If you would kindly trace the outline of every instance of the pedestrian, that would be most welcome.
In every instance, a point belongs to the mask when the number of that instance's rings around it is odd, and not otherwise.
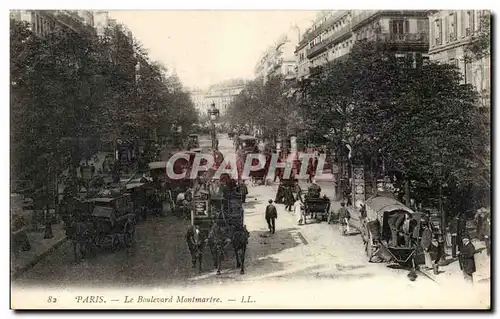
[[[487,214],[482,226],[483,228],[483,236],[486,247],[487,256],[490,256],[491,251],[490,250],[491,240],[490,236],[491,226],[491,217],[489,213]]]
[[[444,247],[444,238],[443,234],[439,233],[437,236],[437,252],[434,260],[433,267],[433,271],[435,275],[438,275],[439,273],[439,263],[441,259],[445,256]]]
[[[395,247],[399,246],[399,240],[398,231],[401,227],[405,219],[405,213],[399,212],[394,214],[388,218],[388,223],[390,228],[391,234],[391,239],[390,246]]]
[[[414,229],[416,227],[417,223],[417,222],[408,211],[405,215],[405,219],[402,226],[403,234],[405,242],[405,246],[409,247],[411,244],[411,240]]]
[[[96,169],[93,163],[92,163],[90,168],[91,174],[91,178],[93,178],[95,174]]]
[[[246,201],[246,197],[248,194],[248,190],[247,185],[246,185],[244,180],[242,180],[241,185],[240,184],[241,188],[240,191],[241,189],[242,202],[245,203]]]
[[[292,188],[289,186],[288,185],[285,189],[284,203],[286,204],[285,209],[291,212],[292,211],[292,207],[294,204],[294,198]]]
[[[350,233],[349,219],[350,221],[350,214],[346,207],[344,202],[342,202],[338,213],[339,215],[340,230],[343,236]]]
[[[424,256],[425,260],[425,267],[428,271],[429,270],[433,269],[433,264],[430,252],[432,244],[432,234],[431,230],[427,221],[423,221],[421,225],[422,225],[422,232],[420,242],[423,249]]]
[[[317,184],[315,179],[313,179],[311,184],[308,189],[308,196],[310,196],[310,198],[319,198],[321,193],[321,187]]]
[[[475,248],[470,239],[470,236],[466,235],[462,237],[462,247],[459,254],[460,266],[463,272],[465,280],[471,283],[473,282],[473,273],[476,272],[475,258],[474,257],[475,252]]]
[[[303,204],[299,195],[297,198],[294,204],[294,212],[297,218],[297,221],[298,225],[302,225],[302,222],[306,223],[305,218],[303,211]]]
[[[275,221],[277,218],[277,210],[275,206],[273,204],[273,200],[271,199],[267,202],[269,202],[268,206],[266,208],[265,215],[266,221],[268,225],[269,230],[273,235],[275,232]]]
[[[364,204],[362,204],[360,210],[360,215],[362,220],[366,219],[367,215],[366,209],[366,205]]]

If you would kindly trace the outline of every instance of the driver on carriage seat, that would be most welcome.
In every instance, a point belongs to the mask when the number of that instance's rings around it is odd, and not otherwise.
[[[316,184],[316,180],[313,180],[311,185],[309,186],[308,191],[308,196],[311,198],[319,198],[321,193],[321,188],[320,186]]]

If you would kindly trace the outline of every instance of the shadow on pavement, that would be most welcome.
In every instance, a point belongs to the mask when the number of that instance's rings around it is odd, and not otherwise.
[[[244,210],[253,208],[257,205],[262,204],[262,201],[260,200],[256,200],[256,198],[247,198],[246,202],[244,203],[243,204],[243,208],[246,209]]]

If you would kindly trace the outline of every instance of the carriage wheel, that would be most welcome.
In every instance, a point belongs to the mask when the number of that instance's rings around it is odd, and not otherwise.
[[[132,225],[134,224],[127,223],[124,233],[124,242],[126,247],[131,247],[133,244],[134,237],[135,231],[135,227]]]
[[[112,234],[111,245],[112,252],[117,252],[120,248],[120,243],[119,236],[115,234],[113,236]]]

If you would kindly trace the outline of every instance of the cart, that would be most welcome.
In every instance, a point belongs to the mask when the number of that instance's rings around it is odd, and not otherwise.
[[[417,222],[415,229],[418,233],[420,226],[420,220],[421,214],[413,212],[412,210],[396,200],[388,197],[374,197],[366,200],[366,218],[361,221],[361,232],[367,258],[369,262],[385,262],[391,264],[397,264],[402,267],[415,269],[415,259],[417,255],[419,245],[416,240],[412,239],[408,245],[402,245],[394,246],[390,245],[391,236],[391,232],[389,224],[389,218],[395,214],[409,213]]]
[[[328,197],[324,196],[320,198],[310,198],[306,196],[304,200],[306,216],[311,216],[309,217],[321,221],[326,221],[328,217],[330,210],[331,201]]]

